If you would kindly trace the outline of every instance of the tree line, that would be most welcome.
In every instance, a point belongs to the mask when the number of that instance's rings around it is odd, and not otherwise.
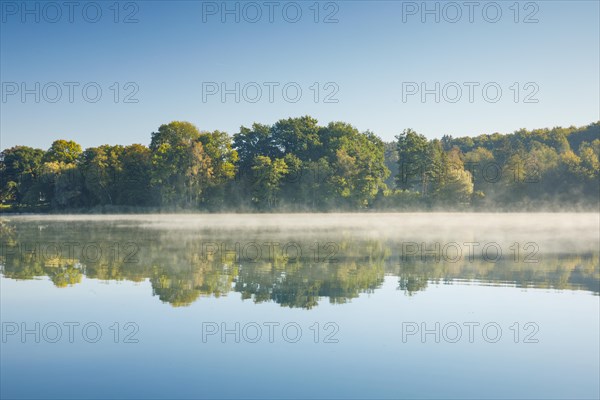
[[[3,210],[60,212],[82,210],[102,211],[137,210],[264,211],[312,211],[386,209],[390,210],[443,208],[460,209],[519,209],[551,204],[566,207],[597,208],[599,203],[600,149],[600,122],[581,127],[522,130],[513,133],[454,138],[448,135],[430,140],[410,129],[403,130],[393,142],[385,142],[371,131],[361,132],[346,122],[333,122],[321,127],[316,119],[306,116],[280,120],[272,125],[256,124],[242,128],[232,136],[222,131],[201,131],[191,123],[176,121],[161,126],[151,134],[150,145],[105,145],[83,149],[75,141],[55,140],[47,151],[19,145],[0,152],[0,199]]]

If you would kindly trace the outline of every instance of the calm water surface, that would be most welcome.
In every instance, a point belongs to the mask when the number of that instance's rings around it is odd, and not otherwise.
[[[95,216],[3,216],[1,225],[0,288],[2,335],[0,358],[1,398],[584,398],[600,398],[600,315],[599,214],[539,214],[348,214]]]

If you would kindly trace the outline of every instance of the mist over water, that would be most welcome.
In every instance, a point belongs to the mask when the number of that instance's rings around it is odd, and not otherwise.
[[[302,240],[321,238],[356,240],[376,239],[400,243],[409,242],[430,244],[435,243],[495,242],[505,247],[515,242],[535,242],[539,247],[539,253],[552,254],[589,252],[597,253],[600,242],[600,213],[323,213],[291,214],[205,214],[103,215],[23,215],[2,217],[6,221],[38,223],[43,228],[44,224],[59,223],[103,223],[123,228],[128,227],[165,231],[174,236],[196,234],[244,240],[250,235],[255,238],[273,239],[282,238]]]

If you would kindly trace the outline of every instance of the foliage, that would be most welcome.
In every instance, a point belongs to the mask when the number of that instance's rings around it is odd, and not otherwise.
[[[281,210],[316,211],[334,210],[454,208],[534,209],[549,205],[573,208],[598,207],[600,186],[600,122],[578,127],[529,130],[522,129],[507,135],[497,133],[460,138],[444,135],[441,140],[428,138],[408,128],[396,137],[397,141],[385,143],[371,131],[361,132],[345,122],[332,122],[323,127],[311,116],[279,120],[273,126],[255,123],[249,128],[243,126],[232,137],[221,131],[201,131],[189,122],[175,121],[160,126],[151,136],[150,145],[103,145],[82,150],[80,144],[67,140],[55,140],[47,151],[24,146],[16,146],[0,152],[0,199],[4,209],[71,210],[110,207],[157,207],[172,209],[272,211]]]

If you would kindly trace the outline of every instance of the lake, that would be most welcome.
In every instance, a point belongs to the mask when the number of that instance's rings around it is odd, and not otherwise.
[[[600,265],[599,260],[600,214],[578,213],[492,214],[445,213],[415,214],[373,214],[133,215],[6,215],[1,217],[0,298],[2,329],[0,372],[2,398],[566,398],[600,398]]]

